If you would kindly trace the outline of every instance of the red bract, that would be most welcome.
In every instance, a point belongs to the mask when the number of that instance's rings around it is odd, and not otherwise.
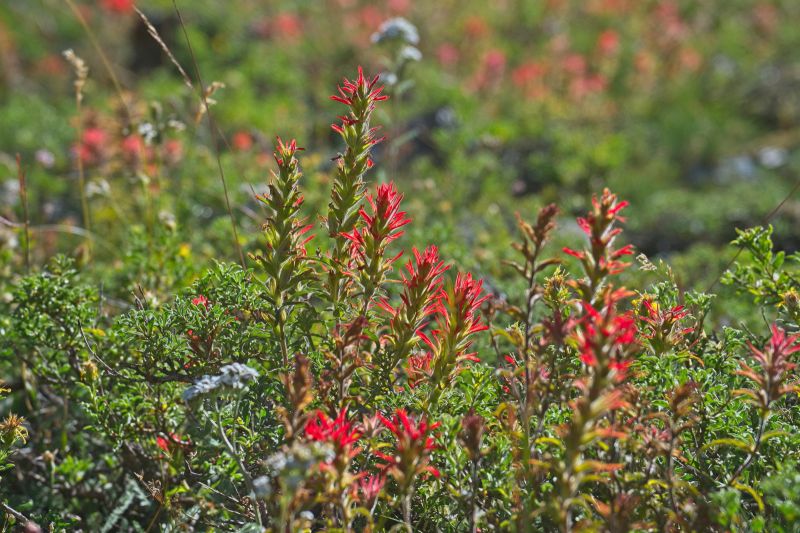
[[[353,108],[356,113],[360,110],[373,110],[375,102],[386,100],[390,97],[382,94],[383,86],[376,87],[379,78],[378,74],[369,80],[364,77],[363,69],[359,65],[358,70],[358,78],[354,81],[344,79],[342,85],[338,87],[338,95],[332,95],[331,99],[337,101]]]
[[[314,441],[331,443],[339,451],[348,449],[353,443],[357,442],[361,435],[360,431],[356,428],[353,423],[347,420],[347,416],[346,409],[341,409],[336,418],[331,420],[323,411],[317,411],[314,417],[309,420],[305,428],[305,434],[308,439]]]
[[[766,347],[761,351],[748,342],[749,349],[761,369],[757,370],[747,365],[744,361],[740,362],[742,369],[736,372],[758,384],[759,390],[744,389],[735,391],[737,394],[747,396],[764,411],[768,411],[772,403],[787,393],[797,390],[798,386],[794,383],[787,384],[788,374],[797,367],[796,363],[790,362],[789,358],[793,354],[800,351],[800,335],[787,335],[785,331],[776,325],[772,325],[772,335]]]
[[[173,432],[168,435],[158,435],[156,439],[156,443],[159,448],[166,452],[169,452],[176,447],[185,447],[191,444],[190,440],[183,441],[180,435]]]
[[[390,332],[387,336],[387,349],[383,354],[384,360],[379,362],[387,377],[402,360],[409,354],[416,343],[417,337],[424,338],[420,330],[425,327],[429,316],[437,312],[440,306],[439,300],[442,294],[442,275],[449,268],[439,259],[437,247],[430,246],[421,252],[413,248],[414,259],[407,262],[405,270],[401,275],[403,288],[400,296],[401,304],[394,308],[385,298],[380,301],[379,306],[391,315]]]
[[[427,472],[437,478],[440,474],[437,469],[430,465],[430,456],[432,451],[436,449],[434,438],[434,431],[439,427],[440,423],[429,424],[424,418],[417,422],[403,409],[398,409],[391,420],[380,414],[378,416],[385,427],[391,431],[395,438],[391,454],[378,451],[373,452],[383,462],[378,465],[381,470],[393,476],[404,492],[408,489],[416,476]]]
[[[404,232],[400,228],[411,222],[404,211],[400,211],[400,203],[404,196],[399,193],[393,183],[379,185],[375,196],[367,195],[367,199],[371,208],[372,215],[362,208],[358,211],[366,226],[360,228],[354,228],[352,232],[343,234],[352,244],[351,252],[356,259],[365,259],[369,256],[374,256],[369,259],[377,260],[382,256],[386,245],[392,241],[402,236]],[[401,253],[383,263],[392,264],[402,253]]]
[[[573,284],[580,293],[584,301],[591,301],[608,276],[617,274],[623,271],[630,264],[619,260],[624,256],[633,254],[633,248],[630,244],[615,250],[613,245],[616,238],[622,230],[614,225],[624,222],[625,218],[619,215],[620,211],[629,205],[627,201],[619,201],[616,195],[605,189],[601,197],[593,197],[592,201],[593,209],[585,218],[581,217],[576,220],[579,226],[589,239],[589,249],[582,251],[578,251],[568,248],[563,248],[564,252],[579,259],[586,275],[586,279]]]
[[[101,0],[101,4],[103,8],[110,12],[119,13],[123,14],[132,12],[134,8],[134,0]]]
[[[434,386],[428,402],[435,403],[441,393],[450,383],[456,373],[461,369],[460,364],[464,361],[479,361],[474,352],[468,352],[473,342],[472,335],[489,328],[481,322],[478,312],[481,305],[489,296],[481,296],[483,281],[474,279],[470,273],[464,274],[458,273],[454,284],[441,293],[436,310],[437,329],[433,329],[431,336],[418,332],[419,337],[429,346],[433,354],[431,380]]]
[[[400,272],[404,288],[400,298],[406,311],[412,311],[415,316],[425,317],[431,315],[437,308],[437,300],[440,295],[440,291],[443,273],[450,268],[439,259],[437,246],[430,245],[421,254],[416,248],[412,248],[414,259],[407,262],[405,272]],[[400,308],[396,309],[389,305],[387,301],[383,300],[380,305],[395,318]]]
[[[197,306],[201,306],[205,308],[208,308],[208,299],[203,295],[199,295],[197,296],[191,300],[192,305]]]
[[[409,357],[406,368],[408,383],[411,388],[415,388],[419,383],[429,378],[430,375],[431,363],[433,359],[433,354],[429,352],[425,352]]]
[[[609,56],[614,54],[618,51],[620,42],[619,34],[615,31],[610,29],[601,33],[597,41],[597,48],[600,53],[605,56]]]
[[[373,215],[369,215],[363,208],[359,212],[367,224],[367,227],[377,241],[382,237],[388,242],[398,238],[404,233],[398,229],[409,223],[410,219],[406,217],[406,212],[400,211],[399,206],[403,196],[397,190],[393,182],[377,186],[377,196],[367,195],[367,199],[373,211]]]
[[[231,144],[234,149],[238,151],[246,151],[253,147],[253,138],[248,132],[244,131],[237,131],[232,137]]]
[[[602,308],[597,309],[587,302],[583,303],[585,313],[575,333],[575,338],[577,342],[581,361],[588,366],[592,367],[603,373],[609,373],[614,382],[620,382],[625,379],[630,362],[629,356],[631,348],[635,346],[637,330],[636,323],[631,313],[619,314],[616,309],[616,304],[631,293],[623,290],[612,291],[608,290],[605,295]]]
[[[680,326],[680,321],[689,315],[684,306],[680,305],[665,309],[646,296],[642,301],[642,306],[639,312],[639,320],[643,323],[641,332],[643,337],[647,339],[654,351],[658,353],[668,350],[677,345],[684,336],[692,332],[693,328]]]
[[[375,474],[363,477],[357,483],[352,485],[353,488],[354,496],[361,501],[368,504],[373,502],[378,497],[384,486],[386,481],[386,476],[383,474]]]
[[[83,163],[90,164],[95,164],[101,161],[106,154],[108,139],[108,135],[105,130],[95,126],[91,126],[86,128],[83,132],[79,143],[75,150],[77,155]]]

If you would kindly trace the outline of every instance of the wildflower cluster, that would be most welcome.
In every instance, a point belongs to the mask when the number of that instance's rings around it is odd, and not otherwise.
[[[625,259],[634,248],[622,242],[625,202],[607,189],[592,199],[589,213],[577,219],[585,245],[564,248],[556,229],[562,218],[555,204],[543,206],[532,222],[517,214],[518,242],[496,253],[507,262],[488,265],[486,281],[458,267],[434,244],[426,244],[410,219],[420,220],[397,181],[366,182],[378,141],[375,113],[386,98],[380,80],[359,70],[355,80],[345,80],[333,100],[347,109],[332,128],[344,144],[332,168],[314,165],[315,155],[277,137],[271,159],[259,132],[239,128],[229,155],[235,163],[257,156],[256,172],[274,166],[259,201],[264,220],[245,203],[238,206],[262,224],[261,239],[240,239],[254,266],[220,262],[204,271],[183,270],[170,281],[153,273],[191,255],[192,248],[164,238],[155,225],[141,235],[148,259],[130,280],[133,292],[97,290],[69,260],[54,261],[43,272],[20,276],[13,289],[0,293],[0,356],[13,371],[10,398],[1,404],[17,413],[0,416],[0,502],[10,524],[49,520],[51,529],[197,529],[381,531],[389,530],[484,531],[715,531],[763,521],[763,530],[789,530],[795,515],[791,495],[797,450],[796,374],[800,347],[795,263],[773,248],[767,228],[743,232],[737,240],[753,257],[724,280],[756,299],[759,312],[773,323],[770,334],[761,336],[759,321],[712,331],[710,296],[679,286],[673,273],[640,257],[640,272]],[[158,170],[146,147],[159,142],[166,119],[149,129],[116,132],[89,118],[75,154],[90,173],[106,166],[131,174]],[[419,36],[409,23],[394,19],[379,30],[375,43],[415,45]],[[488,90],[506,64],[498,51],[486,55],[479,91]],[[305,186],[301,165],[329,178],[329,198]],[[298,33],[305,27],[287,15],[254,32]],[[599,36],[597,52],[610,61],[622,46],[614,33]],[[592,76],[577,58],[564,58],[577,80]],[[171,184],[140,179],[149,194]],[[466,21],[477,36],[478,23]]]

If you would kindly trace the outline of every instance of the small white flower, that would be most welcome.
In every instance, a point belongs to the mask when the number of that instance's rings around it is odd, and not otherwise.
[[[377,44],[385,41],[398,39],[410,44],[415,45],[419,43],[419,36],[417,28],[405,18],[399,17],[395,17],[387,20],[381,24],[378,31],[371,36],[372,42]]]
[[[410,45],[405,45],[401,50],[399,54],[400,61],[420,61],[422,58],[422,54],[419,49],[415,47]]]

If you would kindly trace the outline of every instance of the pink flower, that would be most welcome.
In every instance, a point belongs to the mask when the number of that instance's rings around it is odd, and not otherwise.
[[[448,43],[444,43],[437,48],[436,55],[440,64],[445,67],[453,67],[458,63],[460,56],[458,48],[452,44]]]
[[[615,30],[607,29],[600,34],[597,41],[597,49],[601,55],[606,57],[614,55],[619,49],[620,40],[619,35]]]

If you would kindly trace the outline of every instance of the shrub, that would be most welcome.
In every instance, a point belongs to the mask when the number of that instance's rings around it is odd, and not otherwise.
[[[394,183],[368,184],[378,137],[372,114],[386,97],[377,81],[359,70],[355,80],[344,80],[333,99],[346,107],[334,129],[344,144],[335,161],[329,204],[323,213],[304,213],[300,148],[295,140],[275,142],[275,169],[260,201],[265,209],[262,250],[251,255],[251,268],[218,262],[170,303],[139,297],[133,308],[115,316],[105,307],[103,294],[69,260],[57,259],[44,271],[22,277],[5,312],[0,353],[14,375],[11,386],[29,425],[10,417],[0,424],[0,462],[28,436],[30,443],[10,456],[15,468],[0,487],[9,523],[28,519],[57,528],[98,530],[133,529],[366,530],[688,530],[790,528],[799,504],[788,460],[797,461],[796,353],[800,352],[794,284],[798,270],[772,249],[768,230],[747,230],[737,242],[755,254],[755,262],[734,267],[727,281],[756,296],[755,306],[774,322],[767,334],[730,327],[715,332],[704,324],[712,295],[681,291],[669,274],[641,258],[651,280],[631,289],[622,286],[634,248],[621,242],[626,202],[607,190],[593,198],[589,212],[576,220],[587,241],[581,250],[551,245],[559,208],[545,205],[531,224],[518,215],[519,238],[509,267],[524,288],[504,296],[442,258],[436,245],[402,250],[403,234],[412,217],[402,210],[403,195]]]

